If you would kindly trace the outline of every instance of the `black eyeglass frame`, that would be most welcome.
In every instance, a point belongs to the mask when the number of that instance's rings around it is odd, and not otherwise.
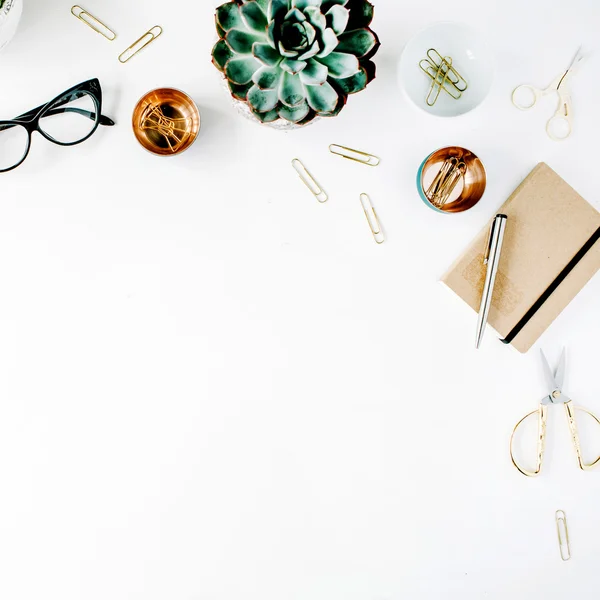
[[[11,171],[21,165],[28,156],[31,145],[32,133],[37,130],[47,141],[63,146],[72,146],[84,142],[94,134],[99,125],[110,126],[116,125],[113,120],[101,114],[102,94],[100,83],[96,77],[74,86],[58,95],[50,101],[23,114],[11,120],[0,120],[0,132],[18,125],[27,129],[28,137],[27,145],[22,158],[14,165],[5,169],[0,169],[0,173]],[[72,142],[62,142],[55,139],[43,130],[39,124],[43,117],[62,113],[65,112],[75,112],[94,120],[94,126],[86,136],[79,140]],[[91,112],[86,110],[74,107],[59,107],[86,95],[90,96],[94,104],[95,112]]]

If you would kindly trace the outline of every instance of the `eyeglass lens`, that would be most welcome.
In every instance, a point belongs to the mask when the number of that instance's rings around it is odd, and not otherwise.
[[[27,151],[29,142],[29,135],[27,129],[21,125],[4,125],[0,124],[0,171],[8,170],[18,164],[23,158]]]
[[[99,118],[93,98],[86,92],[76,92],[65,96],[59,99],[44,112],[39,121],[39,127],[50,137],[60,143],[72,144],[81,141],[91,134]]]

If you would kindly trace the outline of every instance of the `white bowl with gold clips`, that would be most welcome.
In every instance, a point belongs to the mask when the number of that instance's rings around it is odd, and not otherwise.
[[[494,65],[493,56],[482,33],[465,24],[450,22],[439,22],[417,33],[404,48],[398,67],[400,85],[413,103],[430,114],[442,117],[453,117],[468,113],[482,103],[490,91],[494,73]],[[444,84],[443,89],[432,79],[435,74]],[[448,60],[442,65],[442,59]]]

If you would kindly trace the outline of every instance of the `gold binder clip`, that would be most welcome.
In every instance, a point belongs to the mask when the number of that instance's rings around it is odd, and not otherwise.
[[[71,9],[71,13],[76,17],[95,31],[110,41],[114,41],[117,37],[116,33],[96,17],[92,15],[80,6],[75,4]]]
[[[330,152],[345,158],[370,166],[377,166],[380,162],[380,158],[374,155],[347,147],[335,144],[331,144],[329,147]]]
[[[568,528],[567,525],[565,512],[561,510],[557,510],[555,514],[561,560],[566,561],[570,560],[571,556]]]
[[[299,159],[296,158],[292,160],[292,165],[298,174],[300,178],[305,184],[320,203],[325,203],[328,199],[326,192],[321,187]]]
[[[119,55],[118,60],[124,64],[151,42],[161,35],[163,31],[161,26],[157,25],[149,30],[122,53]]]
[[[375,240],[377,244],[382,244],[385,240],[379,219],[368,194],[364,193],[360,193],[360,201],[366,218]]]

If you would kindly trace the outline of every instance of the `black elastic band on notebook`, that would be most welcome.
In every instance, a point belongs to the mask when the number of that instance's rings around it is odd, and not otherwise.
[[[525,314],[519,322],[514,327],[502,342],[509,345],[527,324],[549,297],[558,287],[575,267],[583,258],[600,238],[600,226],[579,251],[559,274],[540,297]]]

